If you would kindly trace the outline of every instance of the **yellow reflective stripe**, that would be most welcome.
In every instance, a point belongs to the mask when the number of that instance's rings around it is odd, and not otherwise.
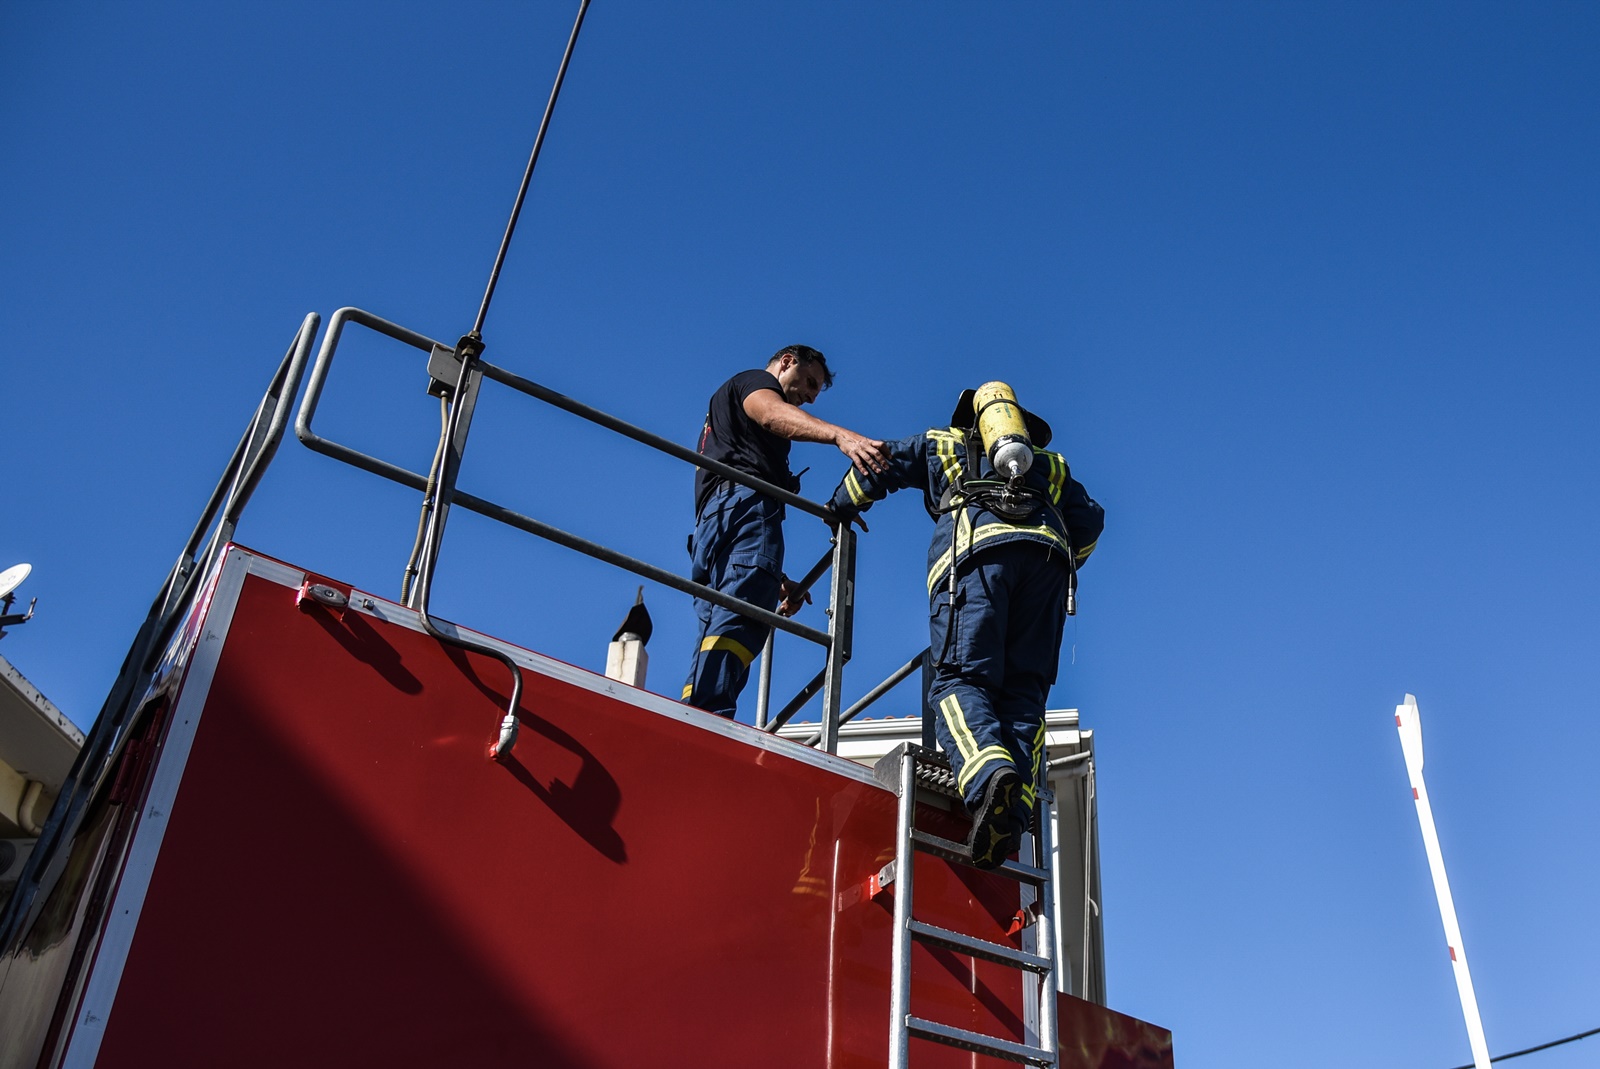
[[[1051,453],[1051,491],[1053,503],[1059,504],[1063,495],[1067,478],[1067,466],[1064,458],[1057,454]]]
[[[985,524],[972,531],[965,512],[959,514],[954,552],[959,560],[979,543],[1002,535],[1020,533],[1040,536],[1065,552],[1069,550],[1068,543],[1059,533],[1047,525],[1025,526],[1002,523]],[[931,595],[951,563],[951,551],[947,551],[934,561],[928,575],[928,590]],[[1080,551],[1077,560],[1085,559],[1088,551]]]
[[[956,447],[961,438],[950,431],[942,431],[930,429],[926,433],[927,438],[934,443],[936,454],[940,459],[944,476],[948,484],[954,485],[959,477],[962,466],[957,458]]]
[[[973,540],[971,536],[971,521],[965,508],[961,508],[956,514],[956,545],[953,550],[948,550],[939,557],[930,569],[928,577],[928,589],[930,596],[937,584],[949,567],[953,551],[958,558],[965,554]]]
[[[980,770],[996,760],[1011,761],[1011,756],[1003,746],[995,745],[980,748],[967,723],[957,695],[952,693],[940,702],[940,709],[963,760],[963,767],[956,786],[962,793]]]
[[[1041,764],[1046,748],[1046,726],[1042,719],[1031,746],[1031,766],[1032,772],[1030,782],[1024,788],[1024,792],[1030,807],[1033,802],[1035,793],[1034,786],[1040,779]]]
[[[967,787],[982,769],[998,760],[1011,763],[1010,753],[1003,747],[997,745],[986,747],[978,753],[976,759],[968,761],[963,768],[957,784],[958,790],[964,794]]]
[[[1075,563],[1081,565],[1093,552],[1097,544],[1097,540],[1081,548],[1076,551],[1075,559]]]
[[[848,471],[845,480],[845,486],[850,496],[852,504],[859,506],[867,502],[870,498],[861,486],[855,468],[851,467]]]
[[[738,658],[746,668],[754,661],[754,654],[746,647],[735,639],[725,636],[711,636],[703,640],[700,647],[701,652],[721,650],[732,654]]]
[[[975,739],[967,725],[957,695],[951,694],[941,701],[940,709],[944,716],[946,724],[952,735],[959,751],[964,761],[969,761],[978,753],[978,747]]]
[[[686,684],[683,688],[681,698],[686,701],[692,694],[693,690],[692,684]]]

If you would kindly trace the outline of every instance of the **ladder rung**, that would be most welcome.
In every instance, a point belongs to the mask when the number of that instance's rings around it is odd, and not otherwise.
[[[966,847],[959,843],[913,828],[911,836],[915,847],[950,861],[968,865],[972,864],[971,856]],[[1008,860],[990,871],[1008,876],[1019,881],[1041,887],[1050,877],[1046,870]]]
[[[1057,1065],[1056,1052],[925,1020],[908,1015],[906,1025],[909,1034],[958,1048],[1032,1065],[1049,1067]]]
[[[908,927],[914,937],[925,943],[941,947],[1000,964],[1007,965],[1041,974],[1047,974],[1053,966],[1050,959],[987,940],[966,935],[913,920]]]

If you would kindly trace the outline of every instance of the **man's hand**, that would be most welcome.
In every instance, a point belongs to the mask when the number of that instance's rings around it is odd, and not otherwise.
[[[890,457],[889,452],[884,441],[867,438],[843,428],[839,428],[833,443],[850,459],[858,471],[865,475],[880,473],[886,470]]]
[[[780,616],[791,617],[805,604],[809,604],[813,601],[809,592],[801,589],[787,577],[782,577],[780,583],[780,593],[781,601],[778,607],[777,611]]]

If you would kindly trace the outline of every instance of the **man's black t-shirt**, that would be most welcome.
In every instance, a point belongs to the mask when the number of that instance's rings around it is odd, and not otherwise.
[[[768,431],[750,418],[744,410],[744,401],[753,393],[767,388],[783,394],[778,378],[766,370],[756,369],[739,373],[719,387],[711,397],[698,451],[703,455],[782,487],[793,486],[788,468],[789,440]],[[697,469],[695,485],[696,514],[701,510],[721,479],[705,469]]]

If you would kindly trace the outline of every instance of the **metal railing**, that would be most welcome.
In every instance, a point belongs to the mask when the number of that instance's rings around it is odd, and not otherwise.
[[[827,630],[811,627],[501,505],[451,486],[449,496],[437,503],[431,531],[435,550],[450,508],[457,506],[565,547],[823,647],[826,654],[823,669],[773,718],[766,716],[772,655],[770,643],[763,653],[757,720],[762,729],[774,732],[820,692],[823,706],[818,743],[828,752],[836,752],[842,688],[842,669],[851,657],[856,535],[823,505],[738,470],[473,355],[464,369],[460,355],[450,346],[359,309],[346,307],[333,314],[313,367],[295,425],[297,438],[315,451],[416,490],[430,493],[430,478],[317,434],[311,425],[346,324],[360,325],[429,354],[429,367],[436,380],[461,378],[450,392],[453,430],[446,447],[458,459],[464,450],[479,392],[486,378],[732,482],[750,487],[791,507],[828,522],[833,529],[832,545],[801,582],[805,590],[829,573]]]
[[[70,845],[82,824],[89,803],[104,785],[146,707],[145,699],[172,636],[194,606],[222,549],[231,541],[240,516],[278,448],[321,318],[315,312],[305,317],[183,547],[147,613],[87,737],[63,783],[31,855],[0,918],[0,954],[5,954],[29,926],[65,869]]]
[[[145,701],[176,629],[193,609],[222,550],[231,541],[242,512],[279,447],[322,318],[313,312],[305,317],[140,628],[0,918],[0,954],[6,954],[28,927],[65,870],[70,845],[91,802],[102,790],[148,705]],[[763,655],[757,726],[774,733],[818,693],[823,693],[823,722],[807,744],[837,752],[839,728],[910,675],[923,660],[921,653],[841,714],[842,668],[851,657],[856,536],[823,506],[743,473],[487,362],[473,359],[451,392],[450,450],[459,462],[483,378],[488,378],[734,482],[749,486],[832,525],[833,543],[801,581],[803,591],[829,573],[828,629],[815,629],[458,489],[442,500],[432,522],[434,549],[451,503],[731,610],[825,648],[826,665],[775,717],[768,717],[772,644],[770,635]],[[295,435],[311,449],[418,491],[429,492],[429,478],[315,434],[312,423],[345,324],[356,323],[430,354],[430,368],[455,360],[454,349],[359,309],[343,308],[331,318],[295,420]]]

